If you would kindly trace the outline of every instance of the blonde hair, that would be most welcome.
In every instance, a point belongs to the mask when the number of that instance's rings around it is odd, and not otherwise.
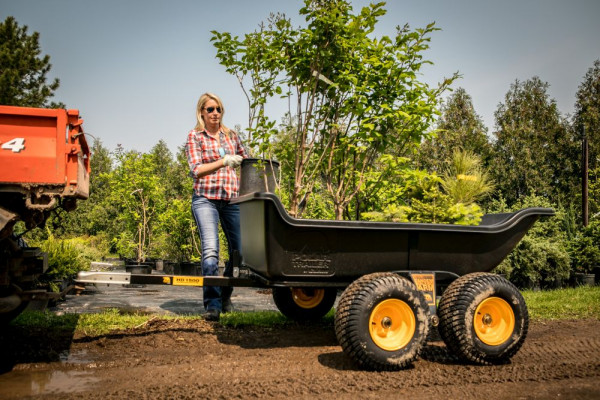
[[[214,100],[218,105],[221,109],[219,125],[225,134],[229,135],[230,129],[223,125],[222,122],[225,111],[225,109],[221,100],[217,95],[210,93],[205,93],[200,96],[197,104],[196,111],[196,117],[197,121],[196,125],[194,129],[200,131],[205,130],[205,124],[201,113],[206,103],[210,100]]]

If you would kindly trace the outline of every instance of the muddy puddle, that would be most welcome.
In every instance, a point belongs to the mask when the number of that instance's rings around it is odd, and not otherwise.
[[[32,347],[36,353],[55,352],[59,354],[47,358],[53,362],[41,363],[46,358],[30,357],[31,362],[19,362],[12,366],[10,371],[0,371],[0,399],[17,399],[50,395],[62,395],[81,392],[93,387],[100,380],[96,375],[94,355],[89,354],[88,350],[49,344],[47,349],[36,349],[36,343],[31,343]],[[67,313],[92,313],[101,312],[107,309],[117,309],[123,312],[166,315],[200,315],[204,313],[202,299],[202,289],[194,287],[180,287],[156,285],[114,285],[108,286],[88,286],[81,294],[68,294],[65,300],[46,310],[59,315]],[[269,290],[252,288],[235,288],[232,297],[236,311],[277,310]]]

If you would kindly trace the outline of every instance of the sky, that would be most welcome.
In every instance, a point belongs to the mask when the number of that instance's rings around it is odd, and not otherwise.
[[[304,2],[300,0],[49,0],[0,0],[0,17],[13,16],[20,25],[27,25],[29,34],[39,31],[41,51],[51,57],[52,68],[47,77],[60,79],[60,86],[53,99],[79,111],[84,121],[84,130],[112,151],[120,144],[127,150],[148,151],[162,139],[173,153],[184,143],[187,133],[195,124],[195,109],[198,98],[204,92],[216,93],[223,100],[226,110],[223,121],[228,127],[248,126],[248,106],[237,79],[226,72],[216,59],[216,50],[210,41],[212,31],[229,32],[240,37],[255,30],[272,13],[281,12],[291,19],[294,26],[304,26],[304,19],[298,13]],[[394,36],[396,27],[408,23],[412,29],[422,28],[433,21],[439,30],[431,35],[430,49],[422,54],[434,64],[422,69],[419,79],[433,86],[458,71],[462,77],[453,84],[453,88],[463,87],[472,98],[474,107],[491,134],[494,130],[494,113],[515,80],[524,81],[536,76],[550,85],[548,92],[563,116],[573,113],[576,93],[586,73],[600,57],[600,0],[389,0],[385,7],[388,13],[380,19],[374,35]],[[283,107],[275,105],[266,110],[276,120],[283,116]],[[355,14],[370,1],[356,0],[351,1]]]

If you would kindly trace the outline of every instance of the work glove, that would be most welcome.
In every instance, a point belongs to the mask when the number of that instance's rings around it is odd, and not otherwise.
[[[223,160],[225,166],[233,167],[234,168],[239,167],[243,159],[243,157],[239,155],[230,155],[228,154],[223,157],[224,162]]]

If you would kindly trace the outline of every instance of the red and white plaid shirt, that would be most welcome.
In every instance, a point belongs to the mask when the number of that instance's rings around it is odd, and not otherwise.
[[[238,196],[239,188],[239,180],[236,169],[229,167],[224,167],[219,169],[211,174],[200,177],[197,177],[199,168],[203,164],[210,163],[222,159],[225,154],[238,154],[245,158],[249,157],[236,132],[230,131],[229,136],[221,131],[219,132],[220,138],[220,147],[219,140],[211,137],[204,131],[191,130],[188,134],[186,145],[186,153],[189,166],[194,179],[194,193],[214,200],[229,200]]]

